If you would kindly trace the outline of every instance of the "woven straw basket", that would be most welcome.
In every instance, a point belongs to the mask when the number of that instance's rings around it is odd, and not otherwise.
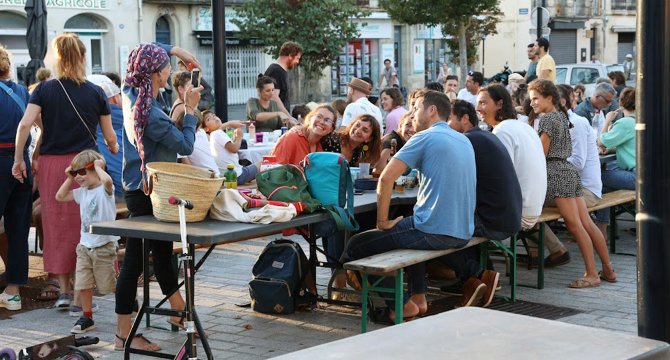
[[[187,222],[195,222],[204,220],[223,181],[223,178],[216,178],[211,171],[202,168],[184,164],[165,162],[153,162],[146,165],[149,181],[150,196],[153,208],[153,214],[159,221],[174,222],[179,222],[178,206],[169,204],[168,200],[171,196],[190,201],[193,205],[193,210],[185,210]]]

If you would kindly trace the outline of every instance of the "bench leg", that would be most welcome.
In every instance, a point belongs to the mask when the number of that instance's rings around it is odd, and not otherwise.
[[[505,255],[511,257],[510,264],[510,271],[509,271],[511,291],[510,294],[511,301],[513,304],[516,300],[516,243],[518,239],[516,234],[510,237],[510,248],[504,245],[501,241],[495,240],[490,240],[497,248],[504,252]],[[482,259],[481,261],[483,266],[486,266],[486,256],[488,252],[488,248],[484,245],[480,254]]]
[[[366,273],[362,273],[362,283],[361,302],[362,304],[361,333],[365,333],[367,331],[368,317],[368,301],[369,295],[368,280],[368,276]]]
[[[616,213],[616,207],[614,206],[610,208],[609,228],[608,230],[609,244],[609,248],[610,254],[616,254],[616,249],[615,245],[617,232]]]
[[[544,289],[544,240],[545,232],[544,223],[539,223],[539,233],[537,245],[538,245],[538,265],[537,286],[538,289]]]
[[[403,279],[404,273],[403,268],[399,268],[401,269],[396,270],[395,284],[394,289],[395,313],[395,324],[399,324],[403,322],[403,309],[404,305],[403,300]]]

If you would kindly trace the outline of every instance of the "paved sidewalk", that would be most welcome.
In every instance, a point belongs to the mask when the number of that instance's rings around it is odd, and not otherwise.
[[[256,256],[274,236],[218,247],[197,275],[196,288],[197,310],[209,336],[215,359],[264,359],[358,334],[360,321],[360,310],[335,306],[324,306],[313,312],[302,312],[286,316],[274,316],[257,313],[234,305],[248,301],[247,285]],[[567,244],[572,256],[572,262],[565,266],[546,270],[546,286],[544,290],[522,287],[518,287],[518,299],[579,309],[582,313],[559,320],[564,322],[608,329],[633,334],[637,333],[636,298],[636,256],[616,255],[612,258],[619,280],[616,284],[604,283],[598,288],[577,290],[566,288],[569,281],[579,277],[583,271],[583,265],[576,244],[570,240]],[[65,312],[49,309],[39,309],[16,315],[10,319],[1,321],[0,347],[20,348],[67,335],[76,320]],[[96,329],[87,335],[100,336],[100,344],[84,348],[99,359],[121,359],[121,353],[113,351],[113,342],[115,325],[114,296],[96,297],[100,309],[95,315]],[[174,353],[185,338],[184,333],[171,333],[164,317],[154,316],[152,323],[164,329],[140,329],[148,338],[159,343],[165,351]],[[626,230],[635,224],[631,221],[620,221],[620,238],[617,242],[617,249],[622,252],[636,253],[635,238]],[[537,270],[530,271],[519,266],[519,283],[534,284]],[[320,284],[326,284],[330,273],[321,268],[317,277]],[[152,282],[152,299],[159,299],[158,285]],[[507,278],[501,278],[503,287],[501,294],[509,294]],[[203,348],[198,346],[200,358],[204,358]],[[558,232],[559,237],[566,239],[566,232]],[[371,330],[379,329],[379,325],[371,324]]]

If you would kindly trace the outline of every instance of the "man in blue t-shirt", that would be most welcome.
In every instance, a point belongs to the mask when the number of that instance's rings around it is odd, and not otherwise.
[[[351,238],[344,251],[341,261],[346,262],[397,249],[439,250],[464,247],[473,235],[476,192],[476,176],[474,150],[466,137],[450,128],[445,121],[450,116],[450,101],[444,93],[428,91],[416,97],[411,113],[414,128],[417,132],[390,161],[382,173],[377,186],[377,229],[358,234]],[[481,305],[483,297],[492,297],[497,285],[498,273],[483,270],[478,262],[472,261],[462,252],[456,252],[446,257],[450,266],[461,276],[468,279],[464,287],[462,306]],[[388,219],[390,200],[394,183],[409,167],[419,171],[419,187],[413,217]],[[425,270],[425,263],[420,263],[407,268],[409,291],[411,295],[402,310],[406,318],[427,312]],[[383,286],[392,287],[393,279],[385,278],[382,282]],[[388,308],[393,309],[393,302],[387,301]],[[393,311],[389,311],[389,317],[394,318]]]

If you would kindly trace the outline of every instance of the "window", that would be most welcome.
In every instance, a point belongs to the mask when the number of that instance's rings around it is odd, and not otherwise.
[[[104,39],[107,32],[107,25],[103,19],[93,14],[78,14],[67,20],[64,27],[65,31],[77,33],[87,50],[86,58],[87,64],[87,74],[97,74],[105,71],[105,44]]]
[[[574,85],[578,83],[587,84],[593,84],[597,79],[600,75],[598,70],[594,68],[582,68],[576,67],[572,69],[570,81],[570,85]]]
[[[565,68],[556,68],[556,84],[565,84],[565,79],[567,71],[567,69]]]
[[[611,5],[611,9],[614,10],[636,10],[636,1],[634,0],[613,0]]]
[[[170,25],[168,21],[164,15],[157,20],[155,28],[155,36],[156,42],[167,44],[171,44],[171,36]]]

